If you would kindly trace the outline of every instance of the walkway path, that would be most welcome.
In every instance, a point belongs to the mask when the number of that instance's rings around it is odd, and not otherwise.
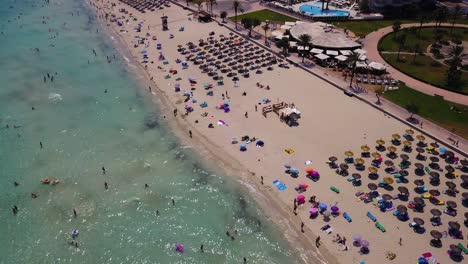
[[[468,96],[442,89],[420,81],[411,77],[388,65],[380,55],[378,49],[379,40],[384,36],[394,31],[391,26],[382,28],[367,35],[363,42],[363,48],[368,52],[367,56],[369,60],[379,62],[389,67],[387,70],[391,75],[394,78],[403,82],[410,87],[421,92],[431,95],[438,95],[444,97],[445,100],[464,105],[468,105]],[[402,24],[400,28],[419,27],[419,23],[414,23],[412,24]],[[428,27],[435,26],[434,22],[433,23],[423,24],[423,27]],[[468,25],[460,24],[456,24],[455,27],[461,27],[468,28]],[[442,26],[451,26],[451,24],[442,24]]]

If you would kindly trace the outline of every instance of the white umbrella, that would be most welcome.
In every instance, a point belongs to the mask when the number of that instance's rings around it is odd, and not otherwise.
[[[351,55],[352,52],[349,50],[340,50],[340,53],[345,56],[347,56]]]
[[[281,34],[282,35],[278,35],[274,38],[277,39],[282,39],[284,36],[285,38],[285,36]]]
[[[304,46],[299,46],[298,45],[297,50],[304,50]]]
[[[368,64],[368,68],[369,67],[375,70],[381,71],[386,69],[386,68],[383,64],[376,62],[372,62]]]
[[[323,52],[323,50],[321,49],[313,48],[310,52],[312,53],[319,54]]]
[[[353,53],[358,53],[362,55],[367,53],[368,52],[362,49],[357,49],[353,51],[355,52]]]
[[[364,62],[359,62],[359,60],[356,64],[356,68],[367,68],[367,64]]]
[[[368,58],[364,55],[361,55],[359,58],[359,60],[364,61]]]
[[[321,60],[324,60],[329,58],[330,57],[324,54],[318,54],[316,55],[315,56],[315,57]]]
[[[272,31],[271,34],[271,35],[277,37],[275,36],[283,35],[282,32],[275,30],[276,31]]]
[[[289,43],[291,48],[292,47],[296,47],[297,46],[297,42],[291,41]]]
[[[343,55],[338,55],[340,56],[337,56],[334,58],[340,61],[345,61],[349,58]]]
[[[326,53],[328,55],[335,56],[339,55],[338,51],[331,50],[327,50]]]

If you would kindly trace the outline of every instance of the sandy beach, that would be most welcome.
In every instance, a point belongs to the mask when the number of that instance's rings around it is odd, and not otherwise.
[[[466,245],[466,239],[443,238],[443,247],[437,248],[429,246],[431,230],[446,231],[448,221],[455,221],[461,224],[463,232],[467,232],[463,222],[466,209],[461,202],[462,189],[456,197],[440,196],[444,200],[452,200],[458,202],[458,214],[454,217],[443,214],[443,226],[431,227],[429,210],[436,207],[428,202],[423,214],[410,212],[410,218],[417,217],[424,219],[427,231],[423,234],[417,234],[407,225],[412,221],[402,222],[392,215],[393,211],[382,212],[370,202],[366,204],[354,194],[361,190],[368,192],[367,184],[374,181],[367,178],[367,169],[371,163],[371,159],[365,159],[366,170],[362,172],[362,186],[354,186],[344,177],[337,174],[327,163],[330,156],[336,156],[339,164],[344,162],[345,151],[351,150],[357,158],[360,154],[362,145],[368,145],[375,152],[376,140],[383,139],[386,147],[390,146],[392,134],[402,135],[409,127],[333,87],[320,79],[292,65],[285,69],[274,64],[272,70],[263,69],[261,74],[251,73],[249,78],[239,77],[238,85],[224,75],[224,85],[220,85],[190,61],[186,70],[176,60],[187,60],[178,50],[178,45],[187,48],[187,42],[199,43],[199,39],[207,40],[214,31],[213,38],[219,39],[221,34],[229,38],[231,31],[215,22],[200,24],[190,11],[173,4],[153,12],[141,13],[117,0],[90,1],[100,20],[107,25],[112,35],[119,38],[133,56],[128,63],[143,62],[142,50],[146,50],[148,61],[137,66],[148,76],[148,93],[165,113],[161,118],[166,119],[184,144],[195,147],[206,161],[223,169],[230,175],[236,176],[257,199],[266,213],[282,230],[286,239],[295,247],[305,263],[312,263],[316,259],[329,263],[413,263],[424,253],[430,252],[439,263],[448,263],[452,261],[446,252],[449,245],[461,242]],[[262,115],[262,107],[282,102],[294,105],[302,113],[297,126],[291,127],[282,122],[275,112]],[[321,215],[314,219],[310,219],[308,198],[316,195],[316,200],[329,206],[336,205],[342,213],[326,222]],[[307,184],[306,203],[297,207],[297,216],[293,211],[293,201],[299,193],[294,189],[301,183]],[[353,237],[357,234],[369,242],[369,254],[363,254],[353,244]],[[411,166],[406,187],[411,190],[410,200],[417,195],[413,192],[415,176]],[[385,228],[387,232],[381,232],[367,216],[368,211],[372,213]],[[312,168],[320,174],[320,178],[315,182],[306,177],[306,168]],[[242,138],[246,135],[257,140],[246,145],[247,151],[239,151]],[[299,177],[293,177],[285,171],[286,164],[299,170]],[[190,105],[194,110],[186,115],[184,91],[188,94]],[[161,31],[161,19],[163,15],[167,16],[169,30]],[[396,194],[398,185],[394,182],[395,190],[377,189],[382,194]],[[336,234],[347,238],[347,243],[332,242]],[[287,187],[282,192],[272,183],[277,179]],[[438,189],[442,192],[445,188],[445,171],[440,173],[442,182]],[[320,229],[328,223],[334,231],[328,234]],[[226,102],[230,107],[229,113],[217,108]],[[414,150],[407,154],[414,163],[418,153]],[[341,214],[346,211],[353,220],[349,223]],[[394,253],[396,257],[393,261],[385,258],[388,252]],[[113,17],[123,22],[122,27],[109,20]],[[255,147],[259,139],[264,142],[264,147]],[[456,176],[452,181],[459,185],[462,179]],[[393,205],[409,204],[396,199]],[[384,167],[382,163],[380,180],[385,176]],[[135,25],[141,23],[141,32],[136,32]],[[329,190],[332,186],[340,189],[339,193]],[[316,247],[316,237],[320,237],[320,247]],[[351,174],[355,172],[353,164],[349,164]],[[402,146],[397,146],[397,153],[402,154]],[[212,84],[212,88],[205,89],[204,84]],[[191,85],[189,78],[196,80],[196,84]],[[305,224],[303,234],[301,230],[301,222]],[[207,105],[204,109],[200,106],[204,101]],[[180,86],[180,91],[175,91],[176,84]],[[137,37],[146,38],[139,43]],[[165,59],[157,60],[161,53]],[[416,150],[417,139],[412,144]],[[464,174],[456,168],[457,175]],[[440,163],[442,167],[446,165],[442,159]],[[169,72],[176,69],[176,75]],[[234,137],[239,143],[233,144]],[[129,12],[119,12],[123,8]],[[420,162],[426,165],[430,161]],[[423,178],[428,182],[428,175]]]

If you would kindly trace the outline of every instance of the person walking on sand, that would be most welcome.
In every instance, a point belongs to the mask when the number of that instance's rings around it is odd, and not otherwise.
[[[152,93],[152,89],[150,85],[148,88],[150,93]]]
[[[264,178],[265,177],[261,176],[261,183],[263,186],[264,182]]]
[[[102,174],[105,175],[106,175],[106,170],[104,166],[102,166]]]
[[[104,184],[106,191],[108,188],[108,183],[106,181]]]
[[[178,116],[177,115],[177,109],[176,107],[173,111],[174,117]]]
[[[319,248],[320,246],[320,241],[321,237],[319,236],[318,236],[315,241],[316,247]]]
[[[305,226],[304,222],[301,222],[301,232],[304,233],[304,224]]]
[[[248,258],[244,257],[243,258],[244,263],[247,263],[247,259]]]
[[[176,200],[172,199],[172,205],[175,206],[175,201]]]
[[[204,250],[204,246],[205,245],[201,244],[200,249],[200,250],[203,254]]]
[[[73,210],[73,212],[75,219],[77,216],[77,212],[74,208]]]
[[[402,238],[400,236],[399,241],[399,245],[402,246]]]
[[[255,104],[255,112],[257,112],[257,104]]]
[[[244,118],[248,118],[248,112],[245,112],[244,116],[246,117]]]
[[[40,140],[40,149],[43,149],[43,144]]]
[[[189,135],[191,139],[192,137],[192,132],[193,131],[189,130]]]

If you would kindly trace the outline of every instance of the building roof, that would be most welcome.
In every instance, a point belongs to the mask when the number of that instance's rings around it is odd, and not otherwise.
[[[301,34],[307,34],[311,36],[311,42],[315,47],[327,49],[353,49],[361,47],[360,44],[351,40],[341,31],[331,28],[328,24],[321,22],[316,22],[314,23],[306,23],[298,24],[291,28],[290,32],[293,38],[298,39]]]

